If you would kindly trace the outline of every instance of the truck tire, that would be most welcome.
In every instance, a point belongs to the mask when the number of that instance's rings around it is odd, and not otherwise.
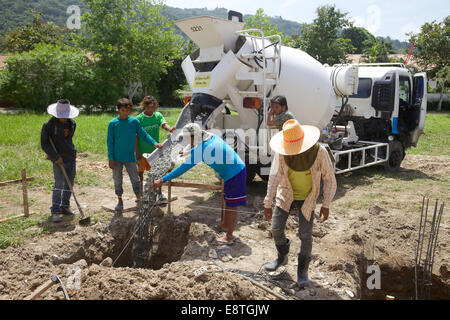
[[[391,172],[397,172],[400,168],[401,163],[403,160],[405,155],[403,146],[401,142],[396,140],[389,143],[389,155],[388,160],[385,164],[385,169]]]
[[[249,170],[247,170],[247,177],[246,181],[247,185],[248,185],[252,184],[254,179],[256,175],[256,171],[255,171],[251,169]]]

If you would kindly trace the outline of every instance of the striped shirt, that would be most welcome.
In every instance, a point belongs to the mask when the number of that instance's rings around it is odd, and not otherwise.
[[[308,222],[310,221],[311,215],[316,206],[316,202],[320,192],[320,182],[322,177],[324,182],[323,195],[323,200],[322,207],[329,208],[336,191],[337,185],[335,177],[334,167],[329,155],[325,148],[321,146],[318,152],[317,157],[311,168],[312,184],[312,190],[305,200],[301,209],[302,213]],[[272,163],[267,190],[267,194],[264,201],[265,208],[272,208],[272,199],[276,196],[276,205],[288,213],[294,199],[293,190],[288,175],[288,167],[284,159],[283,155],[276,153]]]

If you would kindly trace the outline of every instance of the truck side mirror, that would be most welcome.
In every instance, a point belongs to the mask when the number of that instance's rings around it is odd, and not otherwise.
[[[243,17],[242,13],[241,13],[234,11],[230,10],[228,13],[228,20],[233,21],[235,20],[232,18],[237,18],[239,22],[243,22]]]
[[[373,87],[372,102],[372,106],[375,110],[383,112],[391,112],[394,110],[395,96],[395,73],[389,73],[381,80],[375,82]]]

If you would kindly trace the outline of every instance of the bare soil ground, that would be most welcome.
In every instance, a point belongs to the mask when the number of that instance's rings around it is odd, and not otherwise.
[[[266,184],[257,180],[248,189],[248,204],[240,209],[239,220],[235,233],[236,239],[234,247],[214,247],[211,242],[217,234],[214,229],[220,220],[220,194],[206,191],[175,188],[173,192],[178,198],[172,205],[172,213],[167,213],[167,207],[157,212],[158,229],[152,262],[153,269],[132,269],[131,242],[120,257],[115,261],[131,237],[137,220],[136,213],[126,213],[122,219],[115,220],[112,213],[105,212],[101,206],[114,204],[115,199],[110,170],[105,163],[80,159],[77,168],[96,172],[99,185],[75,190],[85,210],[94,220],[89,227],[77,226],[78,215],[73,220],[67,219],[57,226],[49,222],[44,223],[50,234],[38,236],[17,247],[11,247],[0,251],[0,299],[23,299],[56,273],[65,284],[71,299],[275,299],[275,296],[261,289],[240,275],[246,275],[258,279],[263,284],[289,299],[385,299],[387,294],[398,299],[412,299],[414,286],[414,251],[417,241],[422,195],[430,196],[429,214],[433,212],[436,197],[448,205],[449,199],[450,157],[407,155],[399,173],[390,174],[380,169],[368,169],[338,177],[338,191],[331,208],[330,220],[323,222],[316,218],[313,234],[313,259],[309,270],[312,283],[309,288],[300,291],[289,287],[296,279],[296,262],[301,242],[296,235],[297,219],[294,213],[288,218],[287,235],[292,241],[288,265],[275,275],[264,274],[261,270],[264,264],[276,257],[276,250],[270,234],[270,223],[264,221],[262,213]],[[447,207],[441,223],[433,271],[432,298],[450,299],[450,221]],[[33,212],[46,213],[50,205],[50,194],[38,188],[30,189]],[[371,273],[366,272],[369,265],[378,265],[381,271],[381,289],[368,290],[366,282]],[[64,299],[63,292],[55,286],[42,295],[40,299]],[[129,178],[125,178],[125,200],[128,207],[134,204]],[[205,266],[207,271],[199,275],[194,272]],[[9,203],[10,208],[21,207],[16,203]]]

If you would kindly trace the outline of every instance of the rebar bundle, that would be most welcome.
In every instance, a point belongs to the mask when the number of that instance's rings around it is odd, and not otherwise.
[[[429,199],[424,196],[422,203],[421,215],[418,233],[417,245],[415,249],[415,292],[414,294],[415,300],[422,299],[427,299],[430,297],[432,282],[432,274],[438,237],[442,214],[443,214],[445,204],[442,202],[438,212],[438,204],[439,200],[437,199],[435,203],[434,212],[431,221],[429,221],[427,227],[427,223],[429,204]],[[424,251],[424,257],[422,260],[422,254]],[[428,243],[425,242],[425,238],[427,238]]]
[[[154,231],[156,227],[154,219],[153,211],[158,199],[158,190],[154,190],[150,188],[153,182],[154,181],[163,177],[173,167],[172,152],[178,150],[169,138],[164,145],[162,151],[157,159],[151,163],[151,168],[148,174],[142,196],[138,222],[135,227],[135,237],[132,250],[133,260],[133,267],[138,268],[147,268],[150,264],[153,246]]]

